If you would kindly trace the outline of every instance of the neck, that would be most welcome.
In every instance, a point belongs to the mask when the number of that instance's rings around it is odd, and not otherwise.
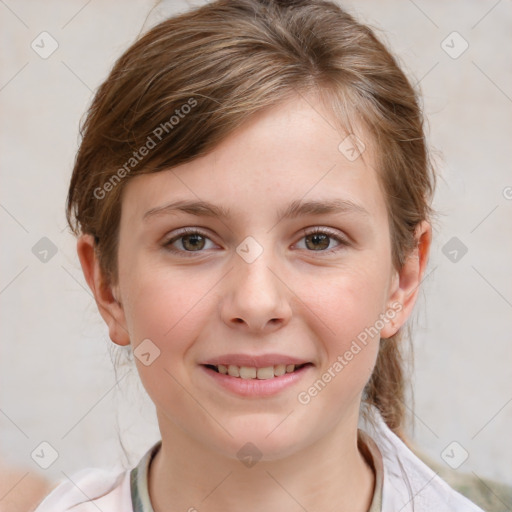
[[[338,510],[350,510],[354,512],[367,512],[371,503],[375,482],[374,473],[357,447],[357,418],[347,424],[340,425],[306,448],[285,458],[274,460],[261,460],[251,467],[246,467],[238,460],[223,456],[193,439],[171,422],[167,422],[165,431],[167,436],[162,435],[162,445],[151,464],[148,477],[149,494],[155,512],[193,511],[197,510],[212,512],[236,512],[242,507],[249,512],[260,512],[282,508],[286,510],[322,510],[326,512]]]

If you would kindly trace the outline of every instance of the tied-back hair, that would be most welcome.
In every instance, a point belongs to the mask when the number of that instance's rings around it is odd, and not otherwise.
[[[117,254],[123,190],[129,180],[138,175],[166,170],[204,155],[216,147],[254,114],[298,95],[317,93],[339,128],[341,137],[359,127],[370,138],[366,142],[375,148],[375,168],[386,199],[390,227],[393,265],[398,271],[416,245],[415,228],[432,214],[430,205],[435,185],[435,175],[428,154],[419,97],[395,59],[369,27],[358,22],[336,3],[324,0],[218,0],[167,19],[147,31],[118,59],[108,77],[97,91],[81,129],[82,140],[75,162],[66,205],[66,217],[73,234],[93,234],[105,284],[116,285],[118,278]],[[381,340],[375,369],[365,388],[364,400],[376,406],[391,429],[403,439],[405,381],[401,330],[395,336]],[[141,147],[150,148],[142,157]]]

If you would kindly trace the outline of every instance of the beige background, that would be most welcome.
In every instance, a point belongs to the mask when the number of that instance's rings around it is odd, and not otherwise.
[[[5,461],[54,479],[88,466],[107,467],[115,463],[133,464],[159,436],[153,409],[133,372],[119,371],[120,388],[115,387],[115,375],[109,353],[110,340],[80,271],[73,237],[66,231],[64,204],[78,137],[78,122],[92,98],[92,92],[106,76],[115,59],[136,38],[152,5],[147,1],[52,1],[6,0],[0,2],[0,30],[2,62],[0,69],[1,154],[0,224],[2,236],[0,287],[0,322],[1,336],[0,455]],[[510,0],[456,1],[345,1],[344,6],[381,31],[415,81],[420,83],[441,178],[435,202],[440,214],[435,227],[435,241],[415,324],[415,439],[431,457],[444,464],[440,452],[454,440],[470,454],[459,470],[512,483],[512,274],[510,270],[512,251],[512,98],[512,6]],[[60,456],[46,471],[40,468],[30,456],[43,440],[51,444]],[[31,42],[46,30],[60,46],[45,60],[31,48]],[[441,44],[455,30],[470,46],[459,58],[451,58]],[[31,250],[44,236],[51,240],[58,252],[44,264]],[[455,263],[441,251],[453,236],[467,247],[467,253]],[[183,10],[193,3],[176,1],[165,4],[168,13]],[[462,48],[463,40],[452,34],[447,41],[453,52]],[[131,458],[125,461],[118,439],[118,427]],[[159,19],[153,11],[149,24]]]

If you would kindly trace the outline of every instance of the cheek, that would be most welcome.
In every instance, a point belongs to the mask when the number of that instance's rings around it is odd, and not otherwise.
[[[304,287],[302,296],[306,298],[304,303],[312,305],[317,313],[317,320],[324,325],[324,333],[334,342],[328,345],[341,348],[352,338],[356,337],[361,332],[374,325],[380,314],[384,312],[386,302],[388,277],[384,272],[380,272],[379,266],[369,264],[358,268],[353,268],[341,271],[334,271],[323,281],[322,288],[317,287],[319,283],[310,282]]]
[[[376,279],[375,274],[367,269],[356,272],[346,273],[330,280],[329,285],[322,294],[314,294],[310,291],[309,304],[315,304],[311,309],[317,314],[308,316],[311,323],[308,327],[312,333],[321,338],[317,345],[320,350],[319,369],[313,381],[307,383],[296,399],[314,416],[318,414],[325,418],[328,413],[335,422],[360,399],[360,395],[372,374],[378,353],[380,337],[376,324],[382,311],[384,278]],[[326,412],[327,403],[330,410]]]
[[[140,272],[134,273],[138,278],[132,279],[128,294],[130,300],[125,310],[134,352],[134,359],[142,384],[154,403],[163,410],[176,410],[185,411],[194,409],[194,404],[183,390],[183,386],[187,386],[189,368],[183,364],[187,359],[187,353],[200,336],[203,326],[202,320],[209,317],[204,309],[208,301],[201,299],[210,287],[205,287],[204,280],[185,278],[177,273],[162,272],[153,268],[153,272]],[[145,353],[151,354],[148,358],[141,357]]]
[[[135,323],[147,320],[160,318],[163,323],[160,327],[160,335],[172,326],[179,317],[183,316],[188,300],[192,283],[186,280],[184,273],[170,271],[168,266],[153,263],[152,258],[142,257],[135,259],[132,264],[126,266],[125,278],[126,283],[124,288],[130,302],[130,316]]]
[[[174,355],[183,354],[199,335],[201,328],[201,319],[206,316],[202,311],[207,301],[202,299],[206,292],[212,285],[208,286],[202,278],[190,279],[189,275],[177,272],[171,273],[157,268],[152,271],[139,270],[133,273],[136,277],[131,280],[127,292],[128,300],[125,309],[126,317],[131,339],[135,349],[142,340],[149,339],[164,353]]]
[[[386,271],[387,258],[366,257],[362,254],[357,263],[341,269],[333,269],[328,276],[316,277],[308,282],[302,289],[301,294],[305,303],[314,314],[308,314],[308,329],[318,337],[317,344],[321,351],[320,371],[326,381],[334,383],[328,385],[330,391],[326,392],[324,398],[333,393],[333,400],[337,401],[354,398],[362,389],[370,377],[374,367],[379,347],[381,323],[380,316],[385,310],[389,275]]]

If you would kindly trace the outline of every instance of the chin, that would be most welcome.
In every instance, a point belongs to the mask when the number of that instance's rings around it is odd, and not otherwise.
[[[245,457],[251,457],[255,460],[269,461],[283,459],[297,452],[304,443],[294,433],[295,429],[288,424],[289,418],[283,421],[284,416],[259,419],[252,417],[251,422],[241,421],[231,426],[226,425],[227,430],[234,436],[223,436],[224,445],[218,446],[218,450],[230,458],[241,460]]]

